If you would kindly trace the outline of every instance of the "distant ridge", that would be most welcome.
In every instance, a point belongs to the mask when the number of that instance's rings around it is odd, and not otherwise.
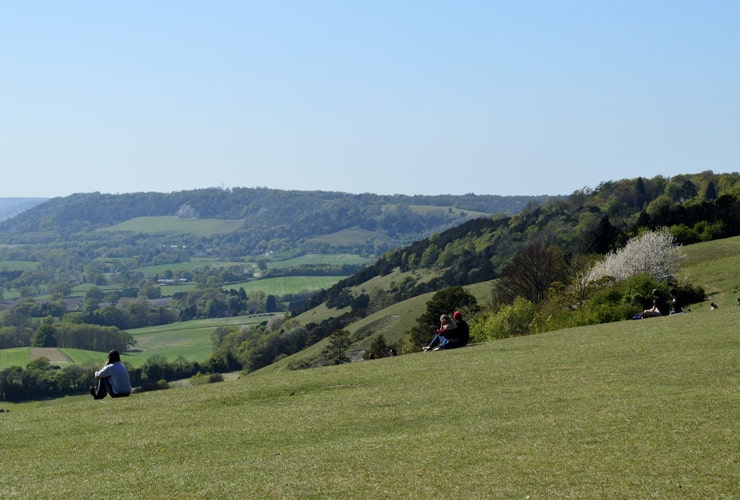
[[[518,213],[527,206],[544,202],[557,197],[543,196],[450,195],[399,195],[355,194],[321,191],[290,191],[262,188],[210,188],[167,193],[145,192],[121,194],[86,193],[51,199],[0,223],[0,242],[24,244],[42,241],[63,240],[73,235],[86,235],[85,239],[100,239],[96,232],[103,230],[119,233],[136,233],[138,239],[154,237],[152,245],[186,245],[191,248],[198,245],[205,251],[215,251],[231,255],[253,255],[276,251],[347,252],[377,255],[473,219]],[[159,217],[177,218],[164,232]],[[227,232],[214,229],[220,221],[231,221]],[[208,243],[200,237],[208,235]]]
[[[48,200],[46,198],[25,198],[21,197],[17,198],[13,197],[14,198],[0,198],[0,221],[11,218]]]

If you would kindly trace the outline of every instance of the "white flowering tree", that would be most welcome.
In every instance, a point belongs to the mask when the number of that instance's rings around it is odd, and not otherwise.
[[[661,230],[648,232],[629,240],[625,247],[609,254],[592,268],[589,274],[589,281],[593,282],[603,278],[608,277],[621,281],[638,274],[646,274],[661,282],[669,282],[673,280],[675,275],[680,270],[680,263],[684,255],[675,239],[667,230]]]

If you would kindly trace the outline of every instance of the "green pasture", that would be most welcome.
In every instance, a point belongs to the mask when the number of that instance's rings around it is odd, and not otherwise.
[[[71,363],[82,365],[92,362],[96,364],[103,363],[106,359],[106,353],[69,348],[45,348],[43,349],[54,354],[52,364],[57,365],[65,365]],[[35,357],[32,353],[33,349],[29,347],[23,347],[19,348],[0,349],[0,370],[14,366],[25,367],[31,359],[39,356],[38,351]]]
[[[173,361],[181,356],[189,360],[202,362],[208,359],[213,349],[211,335],[215,329],[221,326],[244,326],[255,325],[268,320],[268,317],[258,316],[242,316],[238,317],[196,320],[166,325],[129,330],[132,336],[136,339],[137,343],[132,352],[126,353],[122,358],[134,366],[141,366],[150,357],[154,355],[162,355],[169,361]]]
[[[16,271],[35,270],[38,266],[38,262],[29,261],[13,260],[6,260],[4,261],[0,261],[0,271],[7,271],[12,272]]]
[[[263,316],[246,316],[197,320],[144,328],[127,330],[138,341],[133,350],[122,354],[122,359],[135,367],[143,365],[150,356],[161,355],[171,362],[181,356],[190,361],[205,362],[212,353],[211,333],[220,326],[253,326],[270,319],[269,315]],[[57,348],[68,360],[53,363],[63,365],[70,362],[82,365],[88,362],[104,363],[107,353],[68,348]],[[0,349],[0,369],[16,366],[25,367],[31,359],[31,348]]]
[[[203,237],[208,237],[218,234],[228,233],[239,229],[243,222],[242,220],[181,218],[174,216],[149,216],[133,218],[116,225],[101,229],[101,231],[129,231],[141,233],[188,234]]]
[[[94,364],[96,366],[101,366],[107,361],[107,354],[108,353],[71,348],[60,348],[59,350],[75,364],[80,365]]]
[[[404,205],[411,211],[418,214],[426,215],[444,213],[454,214],[459,217],[469,216],[478,217],[490,217],[490,214],[483,212],[479,212],[471,210],[465,210],[453,207],[446,206],[416,205],[410,204],[412,205]],[[385,205],[382,208],[383,212],[396,211],[400,205]]]
[[[147,277],[152,277],[156,275],[161,275],[168,270],[173,272],[186,271],[193,271],[197,269],[228,267],[233,266],[243,266],[248,265],[244,262],[226,261],[222,259],[203,257],[192,257],[189,261],[184,262],[147,266],[136,268],[136,270],[142,273]]]
[[[734,307],[738,298],[740,298],[740,281],[737,276],[740,268],[740,237],[736,237],[691,245],[682,248],[686,256],[683,266],[686,279],[693,284],[702,286],[710,299],[721,307]]]
[[[89,290],[95,287],[105,293],[118,291],[122,288],[117,285],[101,285],[99,286],[92,283],[82,283],[84,284],[75,285],[72,289],[69,297],[84,297]]]
[[[458,350],[416,354],[303,371],[248,374],[227,382],[132,395],[126,399],[96,401],[84,396],[21,405],[0,404],[0,442],[1,496],[25,498],[94,498],[102,493],[111,498],[737,498],[740,473],[737,466],[740,365],[740,310],[728,307],[717,311],[702,310],[683,315],[584,327],[475,345]]]
[[[387,242],[383,236],[375,232],[357,227],[351,227],[334,233],[317,236],[308,239],[307,242],[319,242],[334,246],[347,246],[373,244],[376,242],[383,244]]]
[[[261,291],[268,295],[283,295],[307,291],[311,292],[329,288],[346,277],[340,276],[287,276],[289,277],[269,278],[226,285],[222,288],[229,289],[235,289],[244,288],[247,294],[253,291]]]
[[[0,369],[16,366],[21,367],[25,367],[30,359],[30,347],[18,347],[16,348],[0,349]]]
[[[368,265],[374,263],[375,259],[360,256],[353,254],[308,254],[288,259],[276,260],[268,260],[268,268],[273,269],[278,269],[308,265],[333,265],[337,266],[348,265]]]

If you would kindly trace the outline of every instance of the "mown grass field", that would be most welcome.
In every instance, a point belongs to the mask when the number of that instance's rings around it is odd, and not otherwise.
[[[353,254],[308,254],[288,259],[274,260],[267,261],[268,268],[273,269],[278,269],[302,266],[307,265],[333,265],[337,266],[346,265],[366,265],[374,263],[375,259],[360,256]]]
[[[213,351],[211,335],[215,329],[221,326],[244,326],[255,325],[268,320],[269,316],[246,316],[197,320],[166,325],[128,330],[137,342],[133,350],[122,354],[122,359],[136,368],[142,365],[153,355],[163,356],[170,362],[181,356],[190,361],[205,362]],[[0,369],[16,366],[25,367],[31,359],[42,355],[51,359],[53,364],[63,365],[70,363],[83,365],[89,361],[101,364],[106,360],[107,353],[68,348],[48,348],[44,351],[35,351],[27,347],[0,350]]]
[[[180,218],[176,216],[148,216],[129,219],[119,224],[99,230],[108,232],[115,231],[129,231],[141,233],[191,234],[198,236],[207,237],[217,234],[228,233],[236,230],[242,226],[242,220]]]
[[[13,366],[25,367],[30,359],[30,347],[18,347],[16,348],[0,349],[0,369],[1,369]]]
[[[491,342],[454,351],[415,354],[306,371],[244,375],[229,382],[132,395],[129,399],[94,401],[85,396],[25,405],[0,405],[11,412],[0,413],[0,495],[23,498],[93,498],[104,493],[107,498],[733,498],[738,494],[738,400],[740,310],[727,308],[662,318],[609,324]]]
[[[181,356],[188,360],[202,362],[208,359],[213,349],[211,335],[216,328],[223,326],[252,326],[268,320],[270,316],[240,316],[238,317],[196,320],[153,327],[136,329],[128,331],[138,341],[134,351],[123,354],[123,359],[135,366],[140,366],[150,357],[154,355],[165,356],[168,361],[173,361]]]
[[[21,261],[10,260],[6,261],[0,261],[0,270],[5,271],[18,271],[33,270],[38,267],[38,262],[28,261]]]
[[[333,285],[342,280],[345,276],[286,276],[288,277],[269,278],[232,284],[222,287],[228,289],[235,289],[244,288],[248,295],[252,291],[261,291],[266,294],[279,295],[289,294],[308,291],[311,292],[329,288]]]
[[[237,290],[243,288],[247,293],[257,291],[263,292],[267,295],[280,295],[291,294],[303,292],[312,292],[331,287],[333,285],[344,278],[344,276],[285,276],[287,277],[268,278],[228,284],[222,286],[223,289],[233,289]],[[185,284],[161,286],[162,297],[171,297],[180,292],[187,292],[196,290],[198,286],[194,283],[189,283]]]

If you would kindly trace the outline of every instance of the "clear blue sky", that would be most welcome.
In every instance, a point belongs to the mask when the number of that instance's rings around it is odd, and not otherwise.
[[[257,187],[393,194],[565,194],[609,180],[685,173],[737,171],[740,154],[740,1],[610,1],[384,0],[36,1],[0,2],[0,197],[63,196],[80,192],[166,192],[209,187]]]

